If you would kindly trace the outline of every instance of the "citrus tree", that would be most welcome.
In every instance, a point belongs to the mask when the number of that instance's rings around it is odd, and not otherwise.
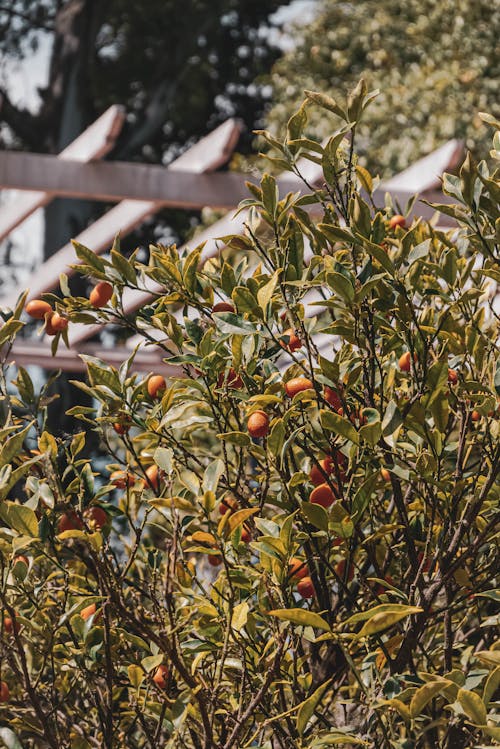
[[[133,353],[118,370],[87,356],[88,382],[76,386],[92,396],[94,407],[75,405],[70,412],[82,422],[82,431],[55,438],[45,425],[51,383],[38,390],[25,369],[8,368],[9,350],[22,323],[25,295],[3,323],[0,538],[1,565],[0,738],[7,747],[124,747],[305,749],[338,746],[458,748],[489,745],[500,738],[495,716],[500,678],[498,627],[498,510],[500,457],[498,397],[500,393],[499,318],[491,288],[500,280],[498,170],[467,158],[458,175],[444,175],[443,189],[455,202],[436,207],[458,221],[452,231],[405,216],[377,194],[375,181],[355,160],[355,129],[372,97],[361,82],[344,104],[313,92],[289,122],[285,140],[269,139],[280,167],[300,174],[299,157],[323,164],[324,184],[304,194],[279,195],[275,178],[265,174],[242,207],[249,212],[245,235],[225,238],[221,257],[202,264],[200,246],[181,256],[175,247],[152,246],[148,265],[122,255],[117,241],[107,258],[75,244],[81,272],[96,281],[89,299],[72,297],[62,276],[62,296],[48,295],[25,306],[58,347],[72,324],[118,323],[156,348],[179,376],[166,378],[161,370],[146,377],[135,372]],[[311,105],[345,120],[324,146],[301,136]],[[124,315],[122,297],[153,282],[161,289],[135,315]],[[99,433],[104,464],[82,458],[86,427]],[[495,134],[492,159],[500,157],[500,133]]]

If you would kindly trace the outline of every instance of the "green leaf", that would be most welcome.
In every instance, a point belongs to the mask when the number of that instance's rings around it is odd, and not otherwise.
[[[212,316],[216,326],[222,333],[231,335],[234,334],[241,334],[258,333],[257,329],[253,324],[234,313],[228,312],[223,312],[221,313],[214,313]],[[260,312],[259,308],[255,305],[257,310]]]
[[[413,614],[419,613],[423,610],[419,607],[400,604],[381,604],[371,609],[354,615],[345,621],[345,626],[349,626],[359,621],[367,621],[360,631],[354,638],[357,639],[371,635],[386,629],[406,617]]]
[[[15,734],[10,728],[6,727],[2,727],[0,730],[0,739],[3,743],[6,749],[23,749],[21,742],[19,740]]]
[[[216,459],[209,464],[205,470],[204,474],[202,487],[204,492],[210,491],[215,493],[220,479],[224,471],[224,462],[220,459]]]
[[[268,307],[278,282],[281,269],[277,269],[268,282],[259,289],[257,293],[257,301],[265,317],[267,317]]]
[[[105,265],[102,259],[91,250],[75,240],[70,240],[75,250],[76,255],[80,261],[89,265],[93,269],[99,272],[101,278],[105,271]]]
[[[159,654],[145,657],[141,662],[143,669],[148,673],[159,666],[163,662],[164,658],[163,654]]]
[[[25,429],[9,438],[5,443],[0,453],[0,467],[9,464],[13,458],[19,455],[24,441],[33,425],[31,422]]]
[[[333,243],[342,242],[352,244],[356,241],[351,232],[338,226],[325,223],[319,223],[317,229],[326,236],[329,242]]]
[[[217,434],[217,438],[236,445],[241,446],[249,446],[251,443],[251,439],[249,435],[244,432],[235,431],[231,432],[223,433],[221,434]]]
[[[326,510],[320,505],[306,501],[301,503],[301,511],[310,523],[319,529],[327,532],[329,523]]]
[[[286,431],[284,423],[282,419],[277,419],[273,425],[269,435],[267,444],[269,449],[274,456],[278,457],[281,453],[284,443]]]
[[[466,714],[473,724],[478,725],[482,725],[486,724],[487,718],[487,713],[486,708],[481,698],[476,693],[462,688],[458,690],[457,699]]]
[[[35,512],[30,508],[24,505],[17,504],[13,502],[7,501],[0,505],[0,517],[14,530],[23,535],[29,536],[33,538],[38,537],[38,522]]]
[[[321,424],[324,429],[346,438],[355,444],[359,444],[359,437],[356,430],[350,421],[329,410],[320,410],[320,416]]]
[[[183,281],[186,288],[190,293],[194,293],[196,289],[197,277],[197,273],[200,262],[201,249],[196,249],[188,255],[188,257],[184,260],[183,271]]]
[[[137,665],[132,664],[127,667],[129,680],[133,687],[138,688],[141,684],[144,678],[144,673],[141,667]]]
[[[499,666],[490,672],[485,684],[482,697],[484,703],[486,707],[495,694],[497,690],[500,686],[500,666]]]
[[[326,631],[330,631],[330,626],[320,615],[314,612],[298,608],[293,608],[289,609],[278,609],[267,612],[269,616],[274,616],[282,620],[289,621],[290,623],[306,627],[309,626]]]
[[[296,725],[298,734],[302,736],[310,719],[313,715],[315,710],[319,704],[325,692],[330,685],[331,679],[316,689],[309,697],[300,704],[297,716]]]
[[[359,487],[352,501],[351,509],[351,513],[354,524],[359,521],[368,505],[374,489],[378,481],[379,476],[377,472],[368,477]]]
[[[440,680],[431,681],[426,683],[417,689],[412,698],[410,704],[410,714],[411,718],[415,718],[419,716],[430,701],[445,688],[453,684],[450,680],[444,679],[438,679]]]
[[[307,98],[323,108],[335,114],[339,117],[344,120],[347,118],[346,112],[338,105],[334,99],[327,95],[322,93],[305,90],[304,93]]]
[[[326,279],[329,287],[345,301],[349,305],[354,301],[355,291],[352,284],[343,274],[335,272],[328,272],[326,275]]]
[[[3,346],[9,339],[14,337],[17,332],[23,327],[24,327],[24,323],[20,321],[13,318],[10,318],[0,329],[0,346]]]
[[[174,454],[172,448],[157,447],[153,455],[153,459],[155,463],[160,469],[164,471],[168,474],[171,474],[173,469],[173,460]]]
[[[234,631],[240,632],[246,625],[248,619],[249,607],[248,603],[245,601],[234,607],[231,619],[231,626]]]

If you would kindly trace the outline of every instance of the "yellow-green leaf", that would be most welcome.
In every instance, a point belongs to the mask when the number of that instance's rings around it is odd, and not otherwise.
[[[357,432],[353,425],[348,420],[329,410],[322,410],[320,413],[321,424],[323,428],[336,434],[346,438],[355,444],[359,444],[359,437]]]
[[[410,704],[410,714],[411,718],[415,718],[420,715],[423,710],[430,701],[445,688],[451,685],[451,681],[443,679],[428,682],[416,690],[412,698]]]
[[[475,693],[469,690],[463,689],[459,689],[457,696],[457,699],[469,719],[476,725],[482,725],[486,724],[487,718],[487,713],[486,708],[481,698]]]
[[[328,681],[315,690],[309,697],[300,704],[296,720],[297,732],[302,736],[306,727],[316,708],[320,702],[326,690],[330,685],[330,681]]]
[[[282,609],[272,610],[268,612],[269,615],[274,616],[280,619],[302,626],[309,626],[327,631],[331,629],[329,625],[319,614],[304,609],[296,608],[290,609]]]
[[[234,607],[231,620],[231,626],[234,631],[240,632],[245,626],[247,622],[249,610],[249,604],[245,601]]]
[[[139,687],[143,680],[144,676],[143,670],[138,666],[133,664],[128,666],[128,674],[129,680],[133,687]]]
[[[38,536],[38,521],[35,513],[31,508],[8,501],[0,505],[0,518],[6,522],[12,529],[23,535],[29,536],[33,538]]]
[[[423,610],[418,607],[404,606],[402,604],[399,610],[385,611],[374,614],[364,625],[354,639],[358,639],[369,636],[389,628],[402,619],[414,613],[418,613]],[[394,607],[398,606],[396,603]]]
[[[491,671],[487,679],[483,690],[483,694],[482,698],[485,706],[487,706],[495,693],[500,686],[500,666]]]

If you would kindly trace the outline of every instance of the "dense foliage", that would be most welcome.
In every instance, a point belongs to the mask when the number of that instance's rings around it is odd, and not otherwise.
[[[388,176],[403,169],[451,138],[462,138],[473,153],[486,156],[490,134],[476,113],[482,110],[500,116],[497,92],[500,67],[498,40],[500,25],[500,10],[497,4],[482,0],[360,0],[351,3],[340,0],[323,0],[319,5],[318,15],[310,27],[297,30],[297,46],[276,64],[272,77],[274,104],[269,116],[270,123],[279,131],[280,124],[291,115],[300,102],[304,88],[333,94],[355,83],[363,75],[370,86],[381,90],[381,95],[368,112],[358,136],[358,153],[362,154],[369,169]],[[309,132],[322,138],[329,135],[328,124],[319,113],[310,122]]]
[[[46,429],[47,389],[37,392],[25,369],[7,369],[8,349],[21,325],[25,297],[3,326],[0,538],[1,566],[0,737],[7,747],[125,747],[311,749],[339,745],[387,748],[470,747],[500,740],[495,714],[500,678],[498,544],[500,360],[498,350],[499,318],[492,301],[492,285],[500,280],[498,172],[468,156],[458,176],[445,175],[444,190],[457,204],[442,206],[461,226],[451,231],[398,215],[381,199],[368,172],[355,164],[355,127],[371,98],[361,83],[344,104],[310,93],[326,119],[333,109],[345,124],[323,147],[302,137],[308,109],[305,104],[291,120],[285,141],[270,140],[282,167],[300,173],[299,157],[323,163],[325,185],[307,195],[278,195],[276,181],[267,174],[251,191],[246,236],[228,237],[221,257],[200,265],[201,246],[181,257],[175,247],[152,246],[148,266],[121,255],[118,241],[105,259],[76,244],[81,271],[97,283],[90,299],[71,297],[62,276],[63,299],[50,294],[26,307],[60,346],[67,325],[113,321],[159,348],[178,377],[138,376],[131,355],[119,370],[87,357],[88,384],[76,383],[94,398],[95,408],[74,406],[71,413],[99,433],[108,466],[100,469],[83,457],[84,432],[55,437]],[[164,289],[132,317],[123,315],[121,297],[153,279]],[[500,158],[500,134],[496,132],[492,157]]]

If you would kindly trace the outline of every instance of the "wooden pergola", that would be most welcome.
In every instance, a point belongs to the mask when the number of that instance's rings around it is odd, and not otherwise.
[[[235,218],[234,209],[248,193],[245,183],[249,176],[231,172],[216,172],[229,160],[239,138],[241,126],[237,120],[229,119],[167,166],[100,161],[114,146],[124,121],[124,109],[113,105],[58,156],[6,151],[0,153],[0,188],[21,190],[21,197],[11,204],[0,207],[0,241],[5,238],[34,211],[59,196],[116,202],[115,206],[82,232],[75,239],[98,254],[108,251],[116,234],[126,235],[165,206],[188,209],[199,209],[208,206],[229,211],[225,216],[197,235],[196,244],[205,243],[201,262],[217,255],[224,247],[215,237],[243,232],[247,215],[244,210]],[[119,365],[130,352],[130,345],[108,348],[88,341],[102,330],[102,325],[87,326],[76,324],[69,327],[70,349],[59,348],[56,360],[52,357],[49,344],[43,340],[16,340],[8,359],[22,366],[37,365],[45,368],[78,371],[86,369],[80,354],[96,356],[112,365]],[[462,141],[452,140],[391,179],[381,184],[373,198],[382,204],[387,191],[402,205],[416,193],[430,201],[447,202],[439,188],[441,175],[459,164],[464,154]],[[29,299],[58,288],[60,272],[70,275],[75,271],[68,266],[78,262],[68,236],[68,243],[41,265],[22,288],[14,288],[0,302],[1,307],[12,307],[25,287],[29,288]],[[140,371],[160,370],[170,375],[170,368],[162,360],[162,354],[150,346],[138,350],[133,366]],[[153,294],[161,293],[162,287],[150,282],[143,292],[124,290],[124,313],[131,313],[150,301]],[[280,194],[304,191],[303,182],[287,174],[278,178]],[[300,169],[310,184],[320,184],[322,173],[320,166],[305,160]],[[418,201],[412,210],[415,215],[431,218],[433,210]],[[442,215],[439,226],[453,226],[452,220]]]

